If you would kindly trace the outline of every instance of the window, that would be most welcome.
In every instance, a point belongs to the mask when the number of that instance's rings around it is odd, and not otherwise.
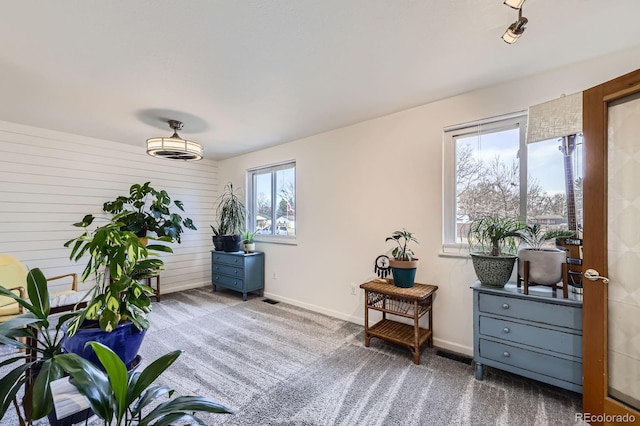
[[[515,216],[530,223],[536,222],[549,229],[566,228],[571,216],[567,203],[567,180],[571,181],[570,189],[575,195],[575,211],[579,229],[582,219],[582,163],[582,137],[576,137],[575,148],[566,159],[560,149],[566,140],[556,139],[527,144],[525,140],[526,114],[520,113],[445,129],[444,142],[443,242],[444,248],[465,245],[469,222],[479,215],[489,213]]]
[[[265,235],[281,237],[294,237],[296,233],[296,192],[295,177],[296,165],[294,161],[280,164],[262,167],[249,170],[247,182],[248,206],[249,214],[247,227],[258,235]]]

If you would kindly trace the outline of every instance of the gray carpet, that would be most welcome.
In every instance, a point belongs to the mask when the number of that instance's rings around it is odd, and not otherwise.
[[[413,364],[408,350],[373,338],[369,349],[364,347],[363,327],[281,303],[272,306],[255,295],[243,303],[238,293],[223,291],[213,294],[208,287],[165,295],[160,303],[155,303],[151,318],[152,326],[145,339],[141,352],[145,364],[170,350],[184,349],[183,356],[158,380],[176,389],[176,395],[196,394],[209,397],[234,409],[235,415],[201,415],[208,425],[524,425],[574,425],[575,412],[581,412],[581,395],[488,368],[485,381],[475,381],[472,366],[436,355],[433,349],[424,349],[419,366]],[[0,424],[15,425],[9,413]]]

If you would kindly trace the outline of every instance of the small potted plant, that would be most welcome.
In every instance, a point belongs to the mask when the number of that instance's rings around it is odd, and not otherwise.
[[[414,286],[416,270],[418,265],[418,259],[414,257],[414,253],[412,249],[408,247],[408,243],[412,242],[419,243],[412,233],[403,228],[401,231],[396,231],[384,241],[394,241],[397,245],[391,252],[393,258],[389,260],[390,265],[392,272],[395,286],[409,288]]]
[[[219,219],[219,230],[224,238],[224,252],[233,252],[240,251],[240,244],[242,241],[242,233],[245,229],[246,225],[246,208],[240,197],[239,193],[234,189],[233,184],[230,182],[225,185],[223,193],[220,197],[216,213]]]
[[[476,274],[482,285],[496,287],[504,287],[511,276],[517,256],[515,255],[516,245],[514,238],[517,236],[516,232],[523,229],[525,224],[517,219],[493,214],[477,216],[470,224],[468,235],[468,241],[471,249],[470,254]]]
[[[254,243],[255,232],[253,232],[247,230],[247,231],[243,232],[242,235],[245,253],[251,253],[255,251],[255,241]]]
[[[553,241],[557,238],[566,238],[574,236],[574,232],[564,229],[544,231],[538,222],[532,225],[528,225],[523,229],[516,231],[515,235],[526,245],[518,250],[518,257],[519,261],[518,270],[519,276],[524,278],[524,266],[525,262],[529,262],[528,275],[528,280],[531,284],[550,285],[556,284],[562,280],[562,264],[566,262],[567,252],[552,246],[545,246],[546,243]]]

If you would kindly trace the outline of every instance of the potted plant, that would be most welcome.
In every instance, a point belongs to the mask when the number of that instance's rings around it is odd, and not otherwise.
[[[468,235],[469,244],[472,250],[470,254],[476,275],[483,286],[504,287],[511,276],[517,256],[515,254],[516,245],[513,239],[518,231],[524,228],[525,224],[514,218],[491,214],[477,216],[470,224]]]
[[[101,370],[91,363],[75,354],[66,354],[58,356],[57,363],[62,369],[71,375],[70,383],[84,396],[93,412],[108,425],[168,425],[180,421],[189,421],[193,424],[205,424],[195,416],[195,412],[234,414],[230,409],[207,398],[195,396],[181,396],[156,405],[158,398],[166,396],[171,397],[175,391],[166,386],[160,385],[151,386],[152,382],[157,378],[178,358],[182,351],[178,350],[164,355],[153,362],[141,372],[128,371],[120,359],[107,347],[96,342],[89,342],[90,345],[106,371]],[[150,409],[147,413],[143,413],[143,409]]]
[[[154,232],[158,237],[168,236],[173,241],[181,242],[182,227],[193,230],[197,229],[190,218],[183,218],[177,213],[171,211],[172,206],[184,212],[183,202],[176,200],[172,202],[171,198],[165,190],[157,190],[150,186],[150,181],[141,185],[136,183],[130,187],[129,196],[119,196],[115,200],[104,203],[103,210],[117,216],[117,221],[122,223],[126,229],[141,237],[145,237],[148,232]]]
[[[556,284],[562,280],[562,265],[566,262],[567,252],[554,247],[545,246],[545,244],[558,238],[566,238],[574,236],[574,232],[564,229],[544,231],[538,222],[532,225],[528,225],[523,229],[516,231],[515,234],[526,246],[519,249],[518,254],[519,263],[518,268],[519,277],[525,278],[524,269],[525,262],[529,262],[528,273],[527,279],[531,284],[550,285]]]
[[[256,233],[247,230],[242,233],[244,248],[245,253],[251,253],[255,251],[255,245],[254,238]]]
[[[414,251],[408,247],[408,242],[414,242],[418,244],[418,242],[412,233],[403,228],[401,231],[396,231],[384,241],[394,241],[397,245],[391,252],[393,258],[389,260],[390,265],[392,272],[395,286],[409,288],[414,286],[416,270],[418,265],[418,259],[414,257]]]
[[[54,326],[49,317],[51,311],[47,280],[41,271],[37,268],[29,271],[27,277],[27,299],[23,299],[7,289],[0,287],[0,295],[12,298],[26,310],[25,314],[0,323],[0,344],[14,347],[22,351],[19,355],[2,361],[5,366],[15,364],[14,368],[8,371],[0,380],[0,415],[2,420],[11,401],[13,401],[20,424],[32,424],[33,421],[46,416],[52,411],[53,403],[49,389],[49,382],[62,377],[63,371],[55,365],[56,357],[62,354],[62,324],[75,314],[69,313],[60,316]],[[25,391],[22,398],[22,411],[17,399],[19,391],[25,384]],[[50,417],[50,424],[56,425],[55,419]]]
[[[235,190],[232,183],[228,182],[225,186],[222,194],[219,199],[218,206],[216,212],[219,219],[219,231],[224,237],[224,252],[230,252],[240,251],[240,244],[242,240],[241,233],[245,230],[246,224],[246,208],[239,195]]]
[[[99,341],[109,345],[120,355],[127,366],[131,365],[136,355],[149,324],[146,315],[151,309],[150,297],[153,293],[153,289],[141,283],[142,279],[159,274],[164,264],[162,260],[149,256],[174,252],[170,247],[162,244],[144,244],[133,232],[126,229],[121,222],[116,221],[118,214],[106,224],[90,230],[89,226],[93,223],[94,217],[88,214],[82,221],[73,225],[85,229],[80,236],[65,243],[65,247],[72,247],[70,258],[77,262],[85,256],[89,258],[81,276],[83,281],[92,276],[96,283],[87,295],[87,307],[81,310],[68,322],[63,343],[65,350],[78,353],[97,363],[95,356],[89,348],[85,349],[85,342],[90,341]],[[164,242],[172,242],[170,235],[149,239]]]
[[[212,237],[212,241],[214,245],[214,250],[216,251],[220,251],[224,250],[224,240],[221,229],[218,225],[218,227],[211,225],[210,226],[214,235]]]
[[[116,354],[107,347],[96,342],[89,343],[105,371],[75,354],[64,354],[62,350],[62,324],[75,313],[62,315],[54,328],[50,322],[50,302],[46,278],[39,269],[32,269],[27,276],[28,300],[20,298],[10,291],[0,287],[0,294],[14,299],[29,312],[0,324],[0,344],[28,350],[26,354],[3,360],[3,365],[18,365],[0,379],[0,420],[4,417],[12,400],[21,425],[31,424],[36,420],[48,415],[51,425],[76,423],[85,420],[94,413],[109,424],[163,424],[181,419],[194,421],[193,412],[232,413],[228,408],[205,398],[194,396],[179,397],[156,406],[143,417],[142,410],[162,396],[174,393],[166,386],[148,386],[177,359],[182,351],[175,351],[165,355],[152,363],[140,373],[129,370]],[[59,422],[55,415],[50,383],[61,378],[71,373],[71,382],[88,401],[91,411],[85,410]],[[27,383],[22,401],[22,411],[17,400],[20,389]],[[25,343],[20,340],[26,337],[30,338]]]

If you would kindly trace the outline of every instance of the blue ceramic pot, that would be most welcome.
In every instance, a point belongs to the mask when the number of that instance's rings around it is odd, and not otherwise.
[[[87,342],[94,341],[101,343],[111,349],[125,364],[128,370],[130,369],[142,343],[146,330],[140,331],[130,321],[119,325],[110,333],[105,332],[98,327],[92,328],[82,328],[74,335],[70,337],[66,335],[66,325],[64,329],[65,333],[62,345],[63,350],[68,353],[75,353],[93,363],[97,366],[102,367],[91,346],[84,347]]]

